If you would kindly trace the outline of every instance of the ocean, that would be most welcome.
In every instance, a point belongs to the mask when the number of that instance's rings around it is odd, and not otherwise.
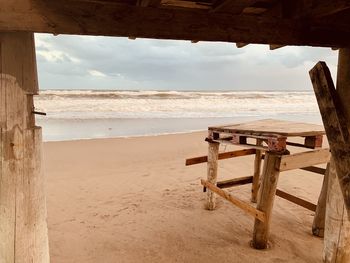
[[[35,110],[48,113],[46,116],[37,116],[37,124],[43,127],[43,141],[54,141],[84,139],[123,137],[180,133],[204,130],[209,126],[243,122],[260,119],[269,118],[307,122],[321,124],[321,119],[315,97],[312,91],[134,91],[100,90],[41,90],[39,95],[35,97]]]

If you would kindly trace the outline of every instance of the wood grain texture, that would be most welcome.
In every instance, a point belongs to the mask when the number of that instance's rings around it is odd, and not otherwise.
[[[319,149],[321,150],[316,150],[298,153],[290,155],[285,155],[281,157],[280,172],[285,171],[302,168],[325,163],[329,162],[331,155],[329,149]]]
[[[234,151],[224,152],[218,154],[218,160],[220,160],[238,157],[255,154],[256,150],[254,149],[244,149],[242,150],[238,150]],[[201,163],[204,163],[208,161],[208,156],[202,156],[198,157],[190,158],[186,159],[185,165],[188,166]]]
[[[263,120],[254,121],[238,124],[227,125],[221,126],[209,127],[208,129],[212,131],[218,131],[222,132],[252,135],[260,136],[267,135],[276,135],[288,137],[297,136],[314,136],[321,135],[325,134],[324,128],[320,125],[287,121],[271,119],[265,119]]]
[[[0,236],[7,238],[2,238],[0,244],[0,262],[32,262],[45,263],[49,262],[48,238],[47,233],[46,212],[45,195],[43,182],[44,178],[41,172],[41,129],[35,127],[35,121],[32,113],[33,101],[33,94],[37,92],[37,81],[35,60],[33,33],[0,33],[0,43],[1,47],[0,54],[1,61],[0,84],[0,93],[3,94],[1,108],[5,113],[0,115],[3,124],[1,128],[0,153],[1,163],[0,168]]]
[[[324,237],[325,221],[326,213],[326,209],[327,197],[328,189],[329,177],[330,163],[328,163],[327,166],[325,174],[323,180],[323,182],[320,194],[318,200],[317,206],[314,218],[312,227],[312,231],[313,235],[321,237]]]
[[[310,71],[310,75],[321,114],[330,147],[335,163],[339,182],[344,199],[345,206],[347,207],[348,215],[350,220],[350,136],[345,115],[341,106],[340,99],[335,89],[330,72],[327,66],[324,62],[320,62]]]
[[[134,37],[139,38],[174,39],[206,41],[216,41],[287,45],[336,46],[341,47],[350,45],[350,39],[342,37],[349,32],[348,23],[344,20],[327,20],[308,18],[307,20],[299,18],[284,18],[276,15],[264,16],[257,14],[236,14],[233,9],[229,12],[211,12],[188,8],[160,8],[148,6],[146,7],[135,5],[135,1],[115,1],[41,0],[24,0],[20,1],[2,1],[2,7],[0,11],[0,31],[24,31],[59,34],[72,34]],[[248,10],[267,10],[268,7],[248,6]]]
[[[316,205],[306,200],[300,198],[296,196],[290,194],[286,192],[279,189],[276,190],[276,195],[291,202],[303,207],[311,211],[315,212],[316,210]]]
[[[251,201],[254,203],[258,202],[257,201],[258,192],[260,183],[261,163],[262,157],[262,151],[258,149],[257,148],[254,160],[254,169],[252,185],[251,192]],[[257,138],[256,143],[258,146],[262,146],[263,142],[261,139],[258,139]]]
[[[256,208],[235,197],[223,190],[222,190],[213,184],[206,181],[202,179],[200,183],[211,191],[217,194],[227,200],[247,213],[253,216],[258,220],[262,222],[266,222],[266,217],[264,212],[260,211]]]
[[[268,242],[269,232],[271,217],[272,210],[275,197],[279,174],[278,168],[280,163],[280,155],[268,152],[267,152],[265,156],[264,165],[262,175],[261,183],[259,192],[257,205],[257,209],[265,213],[266,219],[265,223],[259,220],[255,220],[254,229],[253,235],[252,246],[257,249],[264,249],[268,247]]]
[[[346,208],[344,204],[344,200],[341,192],[338,178],[334,160],[332,159],[330,163],[327,201],[326,206],[325,233],[324,234],[324,247],[323,256],[324,262],[329,263],[345,263],[350,262],[350,221],[348,220]]]
[[[208,143],[208,153],[207,174],[207,181],[215,186],[217,181],[218,163],[218,159],[219,143]],[[214,193],[210,190],[207,191],[206,209],[210,210],[214,210],[216,205],[216,197]]]

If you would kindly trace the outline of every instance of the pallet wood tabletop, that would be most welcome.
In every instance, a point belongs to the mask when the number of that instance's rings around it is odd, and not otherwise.
[[[311,136],[324,135],[325,133],[323,126],[321,125],[297,122],[280,120],[270,119],[265,119],[261,120],[255,121],[245,123],[212,127],[208,128],[209,131],[229,133],[236,133],[244,135],[253,135],[257,136],[266,135],[271,135],[271,134],[289,137],[300,136]]]

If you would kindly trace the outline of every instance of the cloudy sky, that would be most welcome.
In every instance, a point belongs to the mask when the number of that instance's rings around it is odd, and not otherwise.
[[[44,34],[36,34],[36,48],[40,89],[83,89],[174,90],[312,90],[308,74],[308,70],[319,60],[326,61],[333,74],[335,74],[337,59],[337,52],[327,48],[286,47],[271,52],[266,45],[251,45],[238,49],[234,43],[202,42],[194,44],[188,41],[151,40],[145,39],[130,40],[126,38],[118,38],[82,36],[56,36]]]

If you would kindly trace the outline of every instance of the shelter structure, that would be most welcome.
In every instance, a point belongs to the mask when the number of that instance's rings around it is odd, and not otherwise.
[[[343,131],[350,126],[350,107],[348,103],[350,96],[350,1],[340,0],[202,0],[194,1],[178,0],[0,0],[0,179],[0,236],[5,238],[0,240],[0,262],[49,262],[45,199],[41,166],[41,144],[40,129],[35,126],[33,103],[33,96],[38,92],[33,33],[37,32],[57,34],[68,34],[114,36],[122,36],[131,38],[180,39],[194,42],[203,41],[217,41],[234,42],[239,48],[251,43],[268,44],[272,50],[287,45],[301,45],[340,48],[337,87],[337,92],[341,95],[331,110],[335,112],[335,118],[341,107],[346,117],[339,119]],[[337,205],[335,209],[327,209],[324,258],[326,262],[349,262],[350,246],[349,199],[346,194],[350,192],[348,172],[338,181],[340,158],[334,158],[333,165],[337,166],[338,177],[335,176],[335,169],[330,169],[331,173],[328,191],[328,201]],[[346,140],[341,144],[345,152],[349,150],[350,142]],[[349,171],[350,167],[345,165],[343,171]],[[326,129],[328,137],[334,135]],[[341,138],[336,136],[335,143]]]

